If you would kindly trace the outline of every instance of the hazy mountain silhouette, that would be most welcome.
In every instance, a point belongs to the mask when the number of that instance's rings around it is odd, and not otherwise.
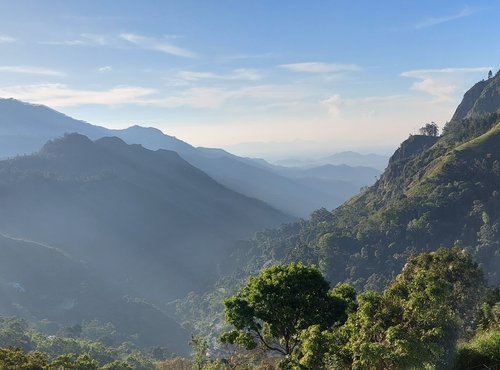
[[[370,167],[382,171],[387,165],[389,157],[375,153],[363,154],[352,151],[343,151],[324,157],[316,159],[298,158],[289,158],[276,161],[275,163],[282,166],[293,167],[299,167],[308,168],[326,165],[347,165],[351,167]]]
[[[175,352],[186,352],[188,335],[175,321],[153,306],[143,302],[131,300],[124,297],[125,291],[109,284],[95,276],[87,266],[57,249],[29,241],[16,239],[0,234],[0,311],[2,315],[13,315],[37,321],[43,320],[56,325],[73,325],[82,321],[98,320],[103,323],[112,323],[118,332],[127,340],[142,346],[162,345]]]
[[[288,172],[276,166],[271,166],[265,162],[236,156],[221,149],[205,148],[196,148],[174,137],[164,134],[158,129],[135,126],[122,130],[111,130],[71,118],[45,106],[27,104],[13,99],[0,99],[0,157],[10,157],[21,154],[30,154],[39,150],[47,140],[59,137],[68,132],[78,132],[94,139],[106,136],[114,136],[119,137],[129,144],[140,144],[149,149],[166,149],[175,151],[190,163],[204,171],[220,183],[240,193],[260,199],[274,207],[295,216],[306,217],[315,209],[319,207],[333,208],[358,191],[361,186],[369,185],[375,180],[371,169],[357,168],[354,172],[360,175],[351,179],[342,178],[341,171],[330,182],[321,177],[310,176],[312,172],[290,176]]]
[[[81,134],[69,134],[60,139],[48,142],[39,153],[0,162],[0,223],[2,232],[55,246],[86,262],[104,278],[141,295],[160,302],[177,296],[193,289],[201,289],[216,276],[218,262],[235,240],[251,236],[256,231],[292,220],[288,216],[255,199],[249,198],[229,190],[184,160],[175,152],[163,150],[151,151],[139,145],[128,145],[118,138],[104,138],[93,142]]]

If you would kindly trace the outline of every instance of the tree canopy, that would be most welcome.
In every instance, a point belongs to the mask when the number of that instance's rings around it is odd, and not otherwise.
[[[329,293],[330,288],[328,283],[317,268],[313,266],[308,267],[300,263],[293,263],[286,265],[275,266],[262,270],[259,276],[250,278],[246,285],[235,295],[224,301],[226,319],[235,329],[220,336],[223,342],[243,344],[248,348],[255,348],[259,342],[268,350],[287,356],[293,354],[298,348],[301,342],[301,332],[314,325],[327,329],[344,317],[344,313],[347,306],[346,302],[339,297]]]
[[[419,130],[419,133],[422,135],[435,137],[438,136],[439,132],[439,129],[437,124],[433,122],[425,124],[423,127],[422,126]]]

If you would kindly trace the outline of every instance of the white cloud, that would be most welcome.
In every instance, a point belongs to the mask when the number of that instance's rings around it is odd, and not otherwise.
[[[334,95],[320,102],[322,103],[328,110],[329,115],[333,118],[338,118],[340,115],[340,96],[338,95]]]
[[[15,38],[5,35],[0,35],[0,44],[14,43],[16,40]]]
[[[257,59],[264,59],[273,58],[277,57],[277,54],[267,52],[269,53],[253,54],[237,54],[224,56],[219,59],[224,60],[231,61],[234,60]]]
[[[462,18],[467,17],[475,13],[474,11],[467,7],[465,7],[460,11],[456,13],[450,15],[439,17],[433,17],[427,18],[415,24],[415,29],[420,29],[434,26]]]
[[[430,69],[423,69],[407,71],[400,74],[405,77],[417,77],[422,75],[433,74],[444,74],[467,73],[475,73],[480,72],[478,73],[486,72],[492,68],[490,67],[467,67],[463,68],[452,68]]]
[[[471,68],[454,68],[428,69],[412,70],[401,73],[402,77],[414,78],[419,80],[413,83],[412,88],[413,90],[427,93],[436,98],[437,101],[453,101],[455,97],[456,92],[464,86],[470,83],[467,77],[468,75],[473,76],[480,74],[485,74],[492,68],[488,67],[475,67]]]
[[[144,99],[157,91],[148,88],[124,86],[112,88],[107,90],[81,90],[73,89],[63,84],[40,84],[38,85],[29,85],[0,88],[0,96],[7,97],[11,97],[32,103],[44,104],[53,107],[60,107],[86,105],[89,104],[114,106],[124,104],[144,104]]]
[[[195,81],[205,79],[217,79],[221,77],[221,76],[211,72],[206,72],[186,71],[180,71],[178,76],[182,79],[190,81]]]
[[[235,69],[230,73],[226,75],[218,74],[211,72],[184,71],[179,71],[179,78],[189,81],[194,81],[207,79],[222,80],[244,80],[253,81],[261,79],[261,76],[257,70],[253,69]]]
[[[149,104],[173,108],[174,107],[189,106],[195,108],[217,109],[229,101],[244,99],[248,99],[267,102],[272,101],[298,101],[304,98],[304,93],[288,85],[257,85],[255,86],[247,86],[234,89],[207,87],[197,87],[188,89],[174,96],[158,100],[150,101]]]
[[[163,100],[154,102],[153,104],[171,108],[185,106],[189,106],[195,108],[207,108],[212,109],[220,107],[224,102],[230,98],[233,94],[230,90],[219,88],[212,88],[198,87],[186,90],[176,96],[169,97]]]
[[[97,70],[102,73],[103,73],[112,71],[112,67],[110,66],[104,66],[102,67],[101,67]]]
[[[57,77],[65,76],[64,73],[56,70],[38,67],[32,66],[0,66],[0,73],[9,73],[26,74],[41,75]]]
[[[67,46],[104,46],[110,44],[112,37],[100,34],[84,33],[80,35],[80,38],[68,40],[54,41],[43,41],[39,44],[47,45],[51,45],[60,46],[58,45]]]
[[[168,54],[181,57],[192,58],[196,57],[196,53],[164,41],[153,38],[146,37],[131,33],[121,33],[120,38],[130,43],[135,45],[140,48],[148,50],[152,50]]]
[[[296,72],[317,73],[330,73],[334,72],[355,71],[360,69],[357,65],[351,64],[338,64],[332,63],[310,62],[304,63],[298,63],[286,64],[278,65],[279,68],[283,68],[292,71]]]
[[[304,98],[304,93],[293,89],[293,87],[286,85],[260,85],[243,87],[234,89],[207,87],[198,87],[187,89],[175,95],[164,97],[158,96],[159,91],[150,88],[131,86],[121,86],[103,90],[85,90],[75,89],[63,84],[39,84],[35,85],[25,85],[0,88],[0,97],[12,97],[20,100],[57,107],[88,105],[96,105],[115,106],[125,104],[171,108],[186,106],[191,108],[216,109],[229,101],[240,100],[275,101],[281,102],[288,101],[299,101]]]

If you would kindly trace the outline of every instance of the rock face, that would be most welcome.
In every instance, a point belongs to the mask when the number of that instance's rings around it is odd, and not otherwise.
[[[500,73],[497,73],[496,76],[487,80],[483,80],[475,84],[471,89],[466,92],[462,101],[455,111],[452,120],[458,120],[466,118],[470,118],[477,115],[497,112],[500,108]]]
[[[409,177],[408,164],[411,160],[431,147],[440,139],[438,137],[421,135],[411,135],[408,139],[403,142],[390,159],[387,167],[380,179],[378,183],[378,191],[382,193],[395,195],[400,193],[408,183],[412,181],[412,176]]]

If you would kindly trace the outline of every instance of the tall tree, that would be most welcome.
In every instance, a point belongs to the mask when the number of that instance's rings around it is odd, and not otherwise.
[[[248,349],[255,348],[259,343],[268,350],[286,356],[299,353],[302,331],[314,325],[324,329],[330,328],[333,324],[345,317],[346,302],[337,296],[329,293],[330,288],[328,283],[315,266],[308,267],[302,264],[292,263],[288,265],[275,266],[262,270],[259,276],[250,279],[240,292],[224,301],[226,319],[235,329],[220,336],[223,342],[243,344]]]
[[[419,133],[422,135],[428,136],[432,136],[434,137],[438,136],[439,132],[439,130],[438,125],[434,122],[430,122],[432,123],[428,123],[424,126],[419,129]]]

